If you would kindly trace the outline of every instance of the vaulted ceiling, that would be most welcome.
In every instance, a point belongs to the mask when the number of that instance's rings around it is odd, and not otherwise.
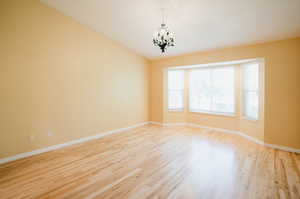
[[[41,0],[41,1],[74,18],[80,22],[86,25],[133,50],[137,53],[151,59],[166,56],[170,56],[199,51],[248,44],[270,41],[300,36],[300,0]],[[153,32],[160,26],[161,20],[161,8],[165,8],[167,17],[166,21],[169,28],[175,35],[176,39],[176,46],[169,48],[165,54],[162,54],[158,47],[153,46],[152,41]]]

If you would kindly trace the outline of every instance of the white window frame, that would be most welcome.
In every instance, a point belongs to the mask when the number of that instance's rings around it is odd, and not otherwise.
[[[263,69],[263,65],[262,61],[260,61],[256,60],[258,61],[249,62],[241,65],[241,111],[242,119],[253,121],[257,121],[261,120],[262,99],[263,81],[263,77],[264,73]],[[259,74],[258,75],[259,79],[258,80],[258,89],[257,91],[253,90],[246,90],[244,86],[244,67],[248,65],[252,65],[253,64],[258,64],[258,70]],[[247,92],[256,92],[258,97],[258,111],[257,118],[254,118],[246,115],[245,112],[245,96]]]
[[[196,113],[206,114],[215,115],[227,116],[231,117],[235,117],[236,115],[236,80],[236,66],[234,65],[226,65],[222,66],[216,66],[202,67],[191,69],[189,69],[189,73],[194,70],[198,70],[210,68],[226,68],[231,67],[233,68],[234,78],[234,102],[233,100],[234,108],[233,113],[224,112],[214,111],[199,110],[193,109],[190,107],[190,103],[191,97],[190,98],[191,92],[191,90],[189,90],[189,96],[188,94],[189,102],[189,112]],[[189,77],[189,88],[191,84],[190,74]]]
[[[167,72],[166,77],[167,75],[167,83],[166,81],[167,87],[167,110],[170,112],[183,112],[185,109],[185,70],[179,69],[168,69]],[[169,89],[168,78],[169,78],[168,73],[170,71],[181,71],[183,74],[183,89]],[[183,104],[182,108],[170,108],[169,105],[169,91],[172,90],[181,91],[182,93],[182,100]]]

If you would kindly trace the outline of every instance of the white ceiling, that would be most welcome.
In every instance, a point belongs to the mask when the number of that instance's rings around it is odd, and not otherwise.
[[[148,58],[157,58],[163,56],[170,56],[197,51],[213,49],[246,44],[277,40],[300,36],[300,0],[40,0],[53,7],[87,25],[95,30],[104,34],[112,39],[121,43],[135,52]],[[160,26],[161,20],[161,7],[166,8],[167,20],[167,24],[176,37],[176,46],[169,48],[165,54],[161,54],[160,49],[152,45],[152,33]]]

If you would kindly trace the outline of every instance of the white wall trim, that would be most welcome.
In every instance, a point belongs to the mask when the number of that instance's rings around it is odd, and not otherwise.
[[[238,131],[231,130],[219,128],[210,127],[197,124],[193,123],[166,123],[152,122],[148,122],[151,124],[155,124],[165,126],[183,126],[184,124],[187,126],[198,128],[206,129],[226,133],[238,135],[244,138],[261,145],[268,147],[285,151],[299,153],[300,155],[300,149],[299,149],[288,147],[273,144],[265,143],[265,142],[245,134],[245,133]]]
[[[263,144],[266,146],[272,148],[281,150],[290,152],[299,153],[300,155],[300,149],[292,148],[284,146],[277,145],[266,143]]]
[[[163,123],[151,121],[147,122],[145,122],[137,124],[127,127],[113,130],[97,134],[98,135],[90,136],[86,137],[60,144],[51,146],[49,147],[39,149],[32,151],[19,154],[9,157],[0,159],[0,164],[2,164],[20,159],[47,152],[65,147],[84,142],[88,141],[105,137],[114,134],[124,132],[128,130],[142,126],[148,124],[152,124],[164,126],[168,127],[175,126],[188,126],[205,129],[213,130],[225,133],[234,134],[238,135],[256,143],[264,146],[268,147],[285,151],[299,153],[300,155],[300,149],[297,149],[283,146],[266,143],[262,141],[247,135],[239,131],[235,131],[226,129],[210,127],[196,124],[192,123]]]
[[[100,133],[95,135],[82,138],[70,141],[60,144],[51,146],[44,148],[39,149],[28,152],[23,153],[13,156],[5,158],[0,159],[0,164],[1,164],[24,158],[50,151],[58,149],[80,143],[88,141],[105,137],[110,135],[127,131],[131,129],[139,127],[150,123],[148,122],[142,122],[144,123],[139,123],[134,125],[123,128],[113,130]]]
[[[258,139],[257,139],[245,134],[245,133],[238,131],[237,134],[238,135],[244,138],[256,143],[261,145],[265,145],[264,141],[262,141]]]
[[[188,124],[186,123],[163,123],[151,121],[149,121],[149,124],[159,125],[164,126],[185,126]]]
[[[211,130],[219,131],[222,132],[232,134],[239,134],[239,132],[237,131],[229,130],[227,129],[217,128],[205,126],[193,123],[188,123],[187,125],[191,127],[200,128]]]
[[[185,126],[188,124],[186,123],[163,123],[163,126]]]
[[[163,125],[163,123],[153,121],[149,121],[149,124],[159,125]]]
[[[232,65],[236,65],[245,63],[249,62],[258,61],[264,60],[264,58],[254,58],[250,59],[246,59],[230,61],[222,62],[217,62],[202,64],[189,65],[181,66],[172,66],[167,68],[170,69],[188,69],[197,68],[208,67],[217,66],[217,67],[221,66]]]

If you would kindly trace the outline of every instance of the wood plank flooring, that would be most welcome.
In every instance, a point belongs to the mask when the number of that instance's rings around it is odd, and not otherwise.
[[[36,199],[40,198],[45,199],[106,199],[110,198],[117,199],[127,198],[134,199],[250,199],[267,198],[272,199],[285,198],[300,199],[300,155],[264,147],[256,144],[238,136],[208,130],[189,127],[163,127],[155,125],[147,125],[126,132],[72,146],[5,164],[0,165],[0,199],[14,199],[25,198]]]

